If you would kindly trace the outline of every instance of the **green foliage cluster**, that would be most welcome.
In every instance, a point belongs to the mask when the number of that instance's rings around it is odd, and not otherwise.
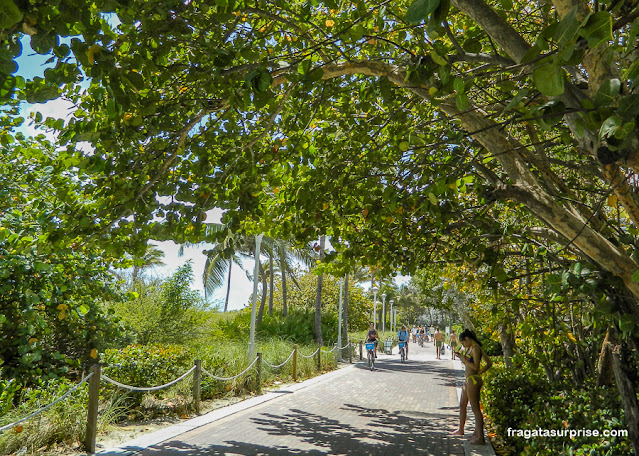
[[[546,376],[531,364],[508,369],[500,362],[490,370],[483,391],[484,412],[497,434],[515,454],[525,456],[562,454],[583,455],[593,454],[609,456],[632,453],[629,439],[622,437],[545,437],[525,439],[520,436],[508,436],[507,428],[526,430],[546,429],[550,430],[581,429],[618,431],[624,429],[623,416],[618,395],[614,388],[598,387],[591,382],[577,387],[566,382],[549,382]]]
[[[15,378],[22,383],[35,383],[37,378],[54,378],[89,361],[92,349],[100,349],[119,339],[119,326],[116,318],[105,310],[103,302],[125,298],[117,293],[108,270],[113,261],[101,247],[73,238],[60,242],[60,232],[64,230],[65,212],[86,203],[86,197],[77,191],[78,181],[65,170],[76,162],[63,152],[55,152],[53,146],[40,138],[28,139],[21,135],[6,137],[5,133],[0,161],[0,378]]]
[[[186,347],[178,345],[166,345],[156,344],[154,345],[132,345],[119,349],[107,349],[101,357],[101,361],[104,365],[103,372],[116,381],[133,386],[146,387],[161,385],[170,381],[181,375],[193,365],[193,353]]]
[[[270,315],[266,315],[259,327],[258,333],[265,338],[280,337],[293,343],[302,344],[312,344],[315,339],[315,311],[311,309],[297,308],[290,311],[287,317],[283,317],[279,314]],[[337,341],[338,331],[338,319],[336,313],[326,311],[322,313],[321,323],[323,339],[325,344],[329,346]]]
[[[307,308],[293,308],[285,318],[279,312],[272,315],[265,315],[262,322],[256,330],[258,337],[262,339],[279,338],[293,343],[304,344],[311,344],[315,341],[314,310]],[[210,331],[212,339],[220,341],[224,340],[235,341],[246,340],[250,327],[251,312],[249,308],[232,313],[232,317],[215,320]],[[330,345],[337,340],[338,324],[336,312],[322,311],[322,333],[326,344]]]
[[[287,297],[288,309],[293,310],[314,309],[317,289],[317,275],[312,272],[307,272],[298,275],[295,285],[289,281]],[[367,327],[372,307],[372,303],[370,297],[366,295],[362,287],[350,285],[348,291],[348,323],[350,331],[360,330]],[[324,274],[322,289],[322,306],[323,316],[330,314],[337,315],[339,306],[339,279],[331,275]],[[282,298],[281,283],[278,279],[276,283],[276,290],[273,297],[275,309],[282,309]]]
[[[134,299],[113,303],[112,307],[115,313],[129,330],[129,336],[136,342],[143,345],[159,343],[166,344],[184,344],[196,337],[202,326],[206,317],[203,300],[199,292],[191,290],[190,285],[193,280],[192,264],[188,262],[181,267],[168,279],[146,283],[141,281],[133,284]]]

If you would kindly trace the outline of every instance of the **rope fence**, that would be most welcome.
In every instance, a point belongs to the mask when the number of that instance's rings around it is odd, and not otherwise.
[[[310,355],[307,356],[305,355],[300,354],[299,356],[303,357],[301,358],[306,358],[306,359],[314,357],[320,350],[320,348],[317,349],[317,350]]]
[[[264,360],[263,362],[268,366],[273,369],[276,369],[282,367],[287,364],[290,359],[295,355],[296,351],[294,350],[293,350],[287,359],[282,363],[278,365],[273,365]]]
[[[293,361],[293,381],[297,383],[298,365],[298,357],[306,359],[315,357],[317,361],[317,368],[321,371],[321,353],[331,353],[337,350],[336,361],[341,358],[342,350],[356,346],[351,342],[340,348],[336,343],[331,350],[324,350],[319,346],[311,355],[304,355],[298,352],[298,346],[294,344],[294,349],[285,361],[277,365],[271,364],[263,360],[262,353],[258,354],[248,367],[240,373],[231,377],[220,377],[211,373],[202,366],[200,360],[195,360],[194,365],[186,372],[177,378],[163,385],[148,387],[139,387],[121,383],[101,373],[101,368],[100,364],[93,365],[90,373],[77,384],[51,403],[10,424],[0,427],[0,433],[32,418],[44,412],[71,395],[87,382],[89,383],[89,392],[86,435],[84,444],[87,453],[96,453],[96,442],[99,392],[101,380],[119,388],[134,392],[147,392],[158,391],[173,386],[193,373],[193,396],[196,412],[200,414],[200,393],[202,373],[218,381],[230,381],[238,378],[246,374],[255,368],[257,372],[257,384],[258,392],[261,388],[262,362],[272,369],[278,369]],[[349,353],[350,362],[352,362],[352,349]]]
[[[202,368],[202,371],[210,377],[216,380],[223,381],[229,381],[238,378],[246,373],[257,363],[258,359],[257,356],[252,363],[242,372],[232,377],[229,377],[225,378],[216,376],[207,371],[206,369]]]
[[[74,392],[77,390],[93,376],[93,373],[90,373],[75,386],[69,390],[64,394],[55,400],[51,403],[24,417],[10,424],[0,427],[0,433],[30,419],[31,418],[40,414],[49,409],[58,403],[64,400]]]
[[[177,383],[182,380],[190,374],[197,368],[194,366],[181,376],[170,382],[163,385],[152,387],[136,387],[120,383],[112,379],[105,375],[102,375],[102,378],[109,383],[126,390],[137,392],[145,392],[156,391],[164,389],[169,387]]]

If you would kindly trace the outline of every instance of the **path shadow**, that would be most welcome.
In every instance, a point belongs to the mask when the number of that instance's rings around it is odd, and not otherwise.
[[[251,436],[247,435],[245,441],[228,440],[221,444],[205,444],[198,446],[181,442],[177,440],[168,441],[145,450],[140,455],[151,456],[192,455],[196,456],[211,455],[274,455],[278,456],[301,455],[337,455],[354,456],[379,455],[464,455],[462,440],[447,435],[454,422],[454,417],[448,414],[427,413],[423,412],[391,411],[380,409],[373,409],[346,403],[341,409],[345,412],[345,418],[350,412],[369,419],[364,427],[357,426],[303,410],[293,409],[284,414],[264,413],[249,419],[257,428],[271,436],[276,436],[281,445],[267,445],[251,441]]]
[[[403,373],[429,376],[440,384],[449,387],[455,387],[460,386],[458,383],[459,371],[453,367],[448,367],[434,363],[429,363],[417,361],[408,361],[402,364],[401,360],[386,359],[376,363],[375,370],[371,372],[371,375],[380,375],[398,373]],[[356,365],[356,368],[368,370],[368,366],[365,363]]]

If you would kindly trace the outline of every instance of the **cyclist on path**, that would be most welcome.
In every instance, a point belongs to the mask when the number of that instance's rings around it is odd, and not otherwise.
[[[409,334],[405,325],[402,325],[402,326],[401,330],[397,333],[399,343],[400,342],[404,342],[405,343],[404,348],[405,346],[406,355],[405,359],[408,359],[408,348]]]
[[[373,322],[371,322],[369,328],[366,342],[373,342],[375,347],[374,351],[374,355],[376,359],[377,357],[377,349],[379,336],[377,330],[376,330]]]

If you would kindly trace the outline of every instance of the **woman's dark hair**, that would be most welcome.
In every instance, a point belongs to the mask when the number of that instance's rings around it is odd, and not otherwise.
[[[482,343],[478,340],[476,335],[473,331],[469,329],[465,329],[459,336],[460,341],[467,339],[465,338],[469,338],[473,340],[480,346],[482,346]]]

